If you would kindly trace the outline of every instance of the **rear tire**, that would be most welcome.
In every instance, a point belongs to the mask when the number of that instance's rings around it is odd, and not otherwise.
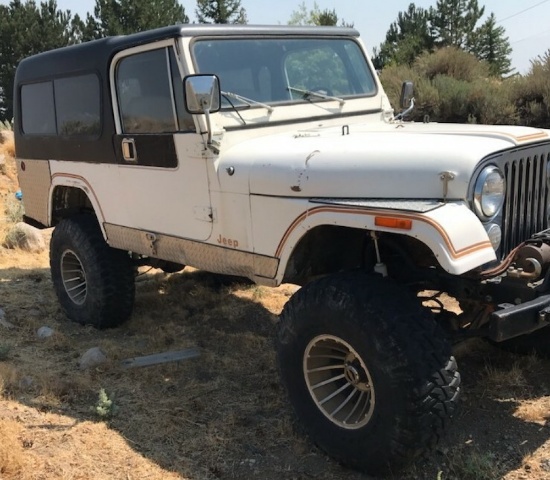
[[[370,474],[383,474],[401,468],[437,443],[449,418],[455,410],[459,394],[460,375],[449,345],[436,323],[415,298],[405,294],[403,288],[382,277],[360,273],[334,275],[314,282],[299,290],[289,301],[282,312],[278,340],[278,362],[282,379],[298,418],[314,442],[331,456],[345,464]]]
[[[83,325],[92,325],[97,328],[106,328],[118,326],[129,318],[132,312],[135,294],[134,270],[128,253],[108,246],[103,237],[96,219],[90,215],[82,215],[62,220],[54,229],[50,246],[50,263],[52,279],[58,299],[67,316],[72,320]]]

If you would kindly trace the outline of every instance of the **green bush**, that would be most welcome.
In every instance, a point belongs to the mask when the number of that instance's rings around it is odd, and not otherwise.
[[[384,68],[380,74],[380,79],[394,109],[398,112],[400,95],[403,81],[414,81],[414,88],[415,108],[407,118],[408,120],[421,121],[427,116],[433,118],[438,117],[439,101],[439,93],[429,80],[421,75],[413,69],[407,66],[392,66]]]
[[[520,123],[519,114],[512,98],[512,83],[509,81],[502,81],[492,78],[487,79],[479,79],[471,85],[471,87],[468,101],[469,105],[469,120],[479,124],[512,125]]]
[[[512,83],[512,99],[521,119],[521,123],[525,125],[534,126],[545,128],[550,128],[550,49],[543,56],[531,61],[531,67],[529,71],[525,76],[515,79]]]
[[[382,70],[380,78],[393,106],[397,111],[402,82],[409,79],[415,83],[415,108],[407,119],[415,121],[422,121],[429,117],[430,121],[460,123],[507,124],[521,124],[520,113],[516,108],[515,93],[518,87],[515,79],[501,80],[490,76],[487,64],[481,62],[472,55],[458,49],[449,47],[434,52],[421,55],[412,67],[406,66],[389,66]]]
[[[414,68],[420,75],[432,80],[439,76],[447,76],[460,81],[470,82],[480,78],[486,78],[490,76],[490,71],[487,64],[480,61],[473,55],[455,47],[448,47],[437,50],[432,53],[425,53],[418,57],[414,64]]]

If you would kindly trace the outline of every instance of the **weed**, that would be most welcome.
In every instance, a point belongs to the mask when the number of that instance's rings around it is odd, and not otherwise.
[[[112,398],[109,397],[105,389],[101,388],[98,395],[98,400],[94,408],[93,408],[95,412],[99,417],[104,419],[113,417],[116,414],[117,408]]]
[[[480,452],[476,450],[461,451],[461,453],[448,458],[449,471],[453,476],[462,480],[492,480],[497,478],[496,474],[498,467],[494,454],[490,452]]]
[[[14,199],[9,199],[6,204],[6,220],[10,223],[14,224],[23,221],[24,212],[24,207],[21,201]]]
[[[256,286],[252,287],[252,298],[255,300],[259,300],[265,297],[266,293],[262,286]]]

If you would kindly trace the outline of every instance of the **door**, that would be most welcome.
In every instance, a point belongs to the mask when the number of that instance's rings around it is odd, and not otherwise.
[[[116,114],[117,132],[114,139],[118,162],[119,190],[116,195],[126,206],[130,227],[151,232],[198,240],[206,240],[212,232],[212,221],[206,159],[202,156],[203,140],[196,130],[193,117],[184,108],[182,79],[183,70],[176,57],[173,40],[150,46],[131,49],[117,56],[111,74],[114,108]]]

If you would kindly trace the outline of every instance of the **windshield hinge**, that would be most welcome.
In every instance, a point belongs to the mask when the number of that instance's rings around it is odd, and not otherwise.
[[[445,201],[447,197],[448,193],[448,186],[449,182],[455,179],[456,175],[454,172],[446,171],[439,173],[440,179],[443,183],[443,200]]]

